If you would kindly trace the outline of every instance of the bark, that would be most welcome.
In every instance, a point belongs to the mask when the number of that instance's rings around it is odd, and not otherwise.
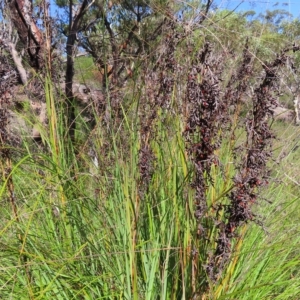
[[[11,42],[8,42],[7,44],[9,48],[9,51],[13,59],[15,65],[17,69],[21,80],[23,85],[25,86],[27,84],[28,80],[26,71],[22,63],[22,59],[19,55],[17,51],[16,52],[15,44]]]
[[[30,59],[30,63],[33,68],[38,69],[43,68],[44,62],[43,53],[44,43],[43,36],[41,32],[37,26],[34,20],[33,15],[32,5],[30,0],[10,0],[9,3],[10,13],[11,13],[10,17],[12,21],[18,32],[18,34],[22,42],[27,49]]]
[[[18,40],[18,38],[14,37],[12,33],[13,32],[11,23],[2,23],[2,25],[0,28],[0,45],[4,47],[9,53],[13,60],[16,67],[22,83],[25,87],[28,81],[26,70],[23,65],[22,61],[22,57],[19,54],[16,49],[16,45]]]
[[[298,95],[297,95],[294,101],[294,105],[296,118],[295,121],[296,125],[300,125],[300,96]]]

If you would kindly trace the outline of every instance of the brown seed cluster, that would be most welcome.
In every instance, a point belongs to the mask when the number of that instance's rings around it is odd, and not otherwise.
[[[203,48],[194,59],[191,64],[187,82],[186,100],[191,108],[184,134],[187,142],[189,156],[194,165],[194,178],[191,186],[195,189],[195,207],[194,216],[198,223],[197,237],[204,242],[209,238],[208,233],[213,223],[216,229],[215,246],[207,257],[207,262],[203,267],[210,279],[214,281],[220,277],[224,268],[230,260],[233,242],[238,235],[238,230],[241,226],[249,221],[258,221],[251,208],[258,200],[260,187],[268,184],[268,172],[267,163],[272,155],[271,143],[275,136],[270,128],[269,117],[272,117],[273,109],[278,105],[276,100],[277,80],[277,74],[280,67],[284,65],[287,60],[287,52],[291,50],[297,51],[298,47],[287,48],[272,62],[268,64],[263,64],[264,76],[254,90],[250,102],[253,108],[247,115],[243,123],[237,125],[244,126],[247,138],[245,144],[233,150],[233,155],[236,170],[236,174],[232,180],[232,189],[223,197],[229,201],[216,204],[212,207],[207,207],[207,192],[210,185],[214,185],[211,174],[211,169],[213,165],[221,166],[215,151],[220,148],[224,131],[231,129],[232,135],[231,139],[234,139],[233,123],[228,112],[237,110],[250,86],[253,73],[254,60],[248,49],[248,42],[246,42],[242,58],[225,87],[222,85],[225,61],[216,55],[210,45],[206,43]],[[198,249],[193,249],[198,253]]]

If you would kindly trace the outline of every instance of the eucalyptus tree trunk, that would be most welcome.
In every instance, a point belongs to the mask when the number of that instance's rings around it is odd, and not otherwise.
[[[300,95],[297,95],[294,100],[295,117],[295,121],[296,125],[300,125]]]
[[[10,18],[14,26],[17,30],[20,39],[28,53],[30,59],[29,63],[34,69],[38,70],[43,68],[44,64],[44,39],[42,34],[35,21],[33,16],[33,12],[32,1],[28,0],[9,0],[7,1],[10,12]]]

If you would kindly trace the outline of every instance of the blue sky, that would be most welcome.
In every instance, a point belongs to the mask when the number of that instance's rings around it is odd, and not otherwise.
[[[214,0],[214,2],[219,8],[232,10],[237,8],[237,11],[255,10],[258,14],[268,10],[280,9],[284,9],[288,11],[292,14],[294,18],[300,17],[300,0]],[[53,14],[55,10],[54,0],[49,0],[52,5],[51,10]]]
[[[255,10],[259,13],[263,12],[267,10],[282,9],[286,10],[292,14],[294,18],[300,17],[300,0],[214,0],[215,4],[217,4],[219,8],[228,9],[232,10],[238,6],[237,11]]]

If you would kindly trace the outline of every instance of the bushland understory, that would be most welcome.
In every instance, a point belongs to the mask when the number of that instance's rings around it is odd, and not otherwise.
[[[216,299],[228,292],[229,275],[233,273],[248,224],[253,222],[264,228],[263,218],[255,213],[255,207],[270,202],[262,196],[262,191],[274,183],[268,165],[272,158],[275,135],[272,130],[274,109],[278,106],[280,72],[291,62],[293,53],[300,49],[296,44],[284,49],[268,62],[262,62],[253,55],[250,42],[246,40],[242,54],[217,50],[213,42],[203,42],[200,48],[187,32],[183,31],[175,20],[169,20],[162,25],[168,34],[158,47],[157,55],[142,63],[121,88],[112,77],[108,77],[103,94],[79,106],[64,95],[57,81],[46,68],[44,77],[34,76],[31,83],[41,94],[47,110],[47,121],[39,124],[39,141],[19,136],[13,136],[9,130],[9,111],[12,99],[8,92],[15,81],[1,81],[0,142],[2,180],[0,192],[4,210],[1,248],[3,264],[1,286],[4,296],[23,294],[29,299],[144,299]],[[71,124],[66,118],[71,108],[73,117]],[[25,122],[32,124],[29,117],[25,115]],[[1,63],[7,63],[2,55]]]

